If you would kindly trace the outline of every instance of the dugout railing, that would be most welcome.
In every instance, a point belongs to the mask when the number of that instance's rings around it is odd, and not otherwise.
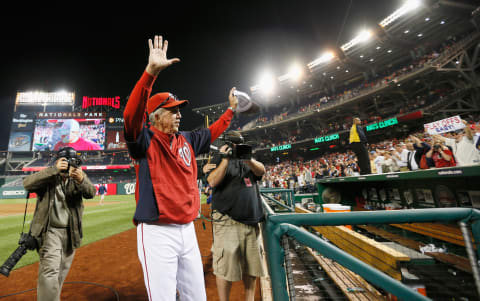
[[[378,225],[435,222],[456,222],[460,224],[464,235],[470,262],[477,262],[474,258],[478,256],[480,237],[480,211],[472,208],[446,208],[381,211],[363,211],[329,214],[331,213],[316,213],[300,214],[292,212],[285,213],[293,208],[272,195],[276,195],[274,189],[261,190],[266,211],[266,219],[262,226],[264,243],[270,278],[273,300],[295,300],[294,290],[289,282],[288,267],[285,249],[289,247],[285,245],[285,238],[292,238],[297,242],[314,250],[320,255],[337,263],[360,276],[371,284],[395,296],[401,300],[431,300],[408,286],[346,252],[302,227],[327,227],[347,225]],[[477,286],[479,282],[478,275],[478,265],[472,265],[473,275]],[[470,226],[473,236],[466,234],[467,226]],[[286,190],[277,193],[288,194]],[[472,246],[471,237],[475,240]],[[477,254],[472,251],[476,248]]]

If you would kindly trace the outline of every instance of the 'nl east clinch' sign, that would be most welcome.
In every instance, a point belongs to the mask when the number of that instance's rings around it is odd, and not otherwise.
[[[381,121],[380,122],[371,124],[366,126],[366,131],[371,131],[380,129],[398,124],[398,121],[396,117],[393,118]]]

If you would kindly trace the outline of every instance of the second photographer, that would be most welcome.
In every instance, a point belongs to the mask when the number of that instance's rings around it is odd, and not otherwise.
[[[65,147],[57,151],[57,159],[53,166],[48,167],[36,173],[26,177],[23,183],[26,190],[38,194],[35,211],[31,224],[30,233],[38,242],[38,252],[40,259],[37,288],[37,300],[60,300],[60,295],[63,283],[69,271],[76,249],[80,246],[82,235],[83,198],[90,199],[95,196],[96,190],[94,185],[90,181],[80,167],[81,162],[73,148]]]
[[[230,289],[233,282],[243,280],[245,288],[245,300],[254,300],[256,279],[264,274],[261,262],[259,242],[259,222],[263,221],[264,214],[257,183],[265,173],[264,165],[251,157],[251,151],[243,142],[238,132],[228,132],[226,144],[221,147],[217,158],[214,162],[216,166],[207,177],[208,182],[213,189],[212,200],[212,211],[214,241],[212,246],[213,256],[213,267],[220,300],[229,300]]]
[[[456,162],[453,154],[451,150],[439,140],[435,140],[433,146],[426,154],[426,160],[432,160],[436,168],[449,167],[456,166]]]

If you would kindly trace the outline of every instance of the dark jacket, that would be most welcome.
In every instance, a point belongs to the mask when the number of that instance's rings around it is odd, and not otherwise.
[[[58,169],[54,166],[42,170],[25,178],[23,184],[25,189],[30,192],[35,192],[37,195],[37,199],[35,211],[30,227],[31,235],[35,237],[41,248],[49,222],[50,211],[54,202],[56,185],[63,181]],[[78,184],[74,181],[69,181],[65,189],[65,206],[69,211],[69,217],[70,245],[72,249],[79,248],[83,234],[82,232],[83,198],[90,199],[94,197],[96,192],[95,186],[91,182],[85,174],[82,184]]]
[[[357,132],[359,136],[361,142],[363,143],[367,143],[367,138],[363,129],[360,125],[357,125]]]
[[[101,185],[98,190],[98,193],[101,195],[106,193],[107,192],[107,188],[103,185]]]

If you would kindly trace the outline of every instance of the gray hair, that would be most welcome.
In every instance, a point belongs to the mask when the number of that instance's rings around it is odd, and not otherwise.
[[[153,112],[149,114],[149,120],[153,126],[155,123],[155,116],[159,114],[161,115],[165,110],[164,108],[159,108]]]

